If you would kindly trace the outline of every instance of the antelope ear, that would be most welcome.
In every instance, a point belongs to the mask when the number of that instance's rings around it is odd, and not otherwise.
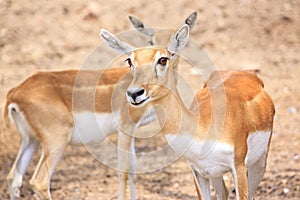
[[[111,48],[121,53],[126,53],[126,54],[134,50],[134,47],[122,41],[116,36],[108,31],[104,29],[101,29],[100,34],[99,34],[106,42]]]
[[[174,54],[178,52],[187,44],[189,37],[189,27],[186,23],[185,25],[183,25],[171,39],[168,46],[168,51],[172,54]]]
[[[153,29],[150,28],[145,26],[143,22],[140,20],[130,15],[128,16],[131,23],[136,30],[141,33],[148,36],[152,37],[154,36],[154,32]]]
[[[185,23],[186,24],[188,25],[190,30],[192,30],[196,23],[197,17],[197,13],[196,11],[192,13],[186,18]]]

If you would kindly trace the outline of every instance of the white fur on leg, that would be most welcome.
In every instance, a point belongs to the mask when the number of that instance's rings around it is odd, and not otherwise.
[[[218,200],[227,199],[227,190],[226,186],[225,186],[223,181],[223,177],[221,175],[221,177],[210,179],[212,185],[216,192],[217,198]]]
[[[126,187],[126,182],[128,175],[129,172],[130,174],[130,167],[132,167],[130,163],[130,161],[132,161],[130,153],[132,148],[132,138],[129,136],[119,131],[118,138],[118,170],[120,170],[119,173],[119,195],[118,199],[120,200],[124,200],[125,199]]]
[[[20,191],[19,189],[22,185],[23,176],[16,171],[15,170],[13,181],[10,187],[11,187],[10,190],[11,199],[19,198],[20,196]]]
[[[130,191],[131,196],[131,200],[136,200],[136,194],[134,178],[136,167],[136,158],[134,142],[134,138],[132,138],[130,148],[130,157],[129,161],[130,171],[128,175],[129,175]]]
[[[14,103],[13,103],[8,106],[9,112],[10,117],[14,119],[17,128],[21,137],[21,142],[22,140],[21,146],[19,150],[18,155],[10,172],[8,176],[8,180],[10,185],[10,193],[11,199],[19,198],[20,194],[20,190],[19,189],[22,185],[23,176],[34,153],[38,143],[31,135],[32,135],[32,130],[27,121],[24,115],[20,110],[18,105]]]
[[[193,175],[196,181],[197,186],[200,190],[201,195],[203,199],[207,200],[211,200],[210,192],[210,188],[209,179],[202,177],[197,170],[198,169],[195,169],[193,165],[190,165],[193,173]]]
[[[264,174],[266,161],[266,155],[268,151],[268,146],[272,131],[257,131],[255,132],[250,134],[247,140],[248,150],[245,160],[245,163],[247,167],[248,179],[248,186],[249,198],[250,200],[254,199],[255,193],[256,190]]]
[[[252,200],[253,200],[255,196],[255,192],[259,184],[263,177],[265,170],[266,157],[266,153],[261,156],[258,161],[250,166],[248,166],[248,183],[249,199]]]

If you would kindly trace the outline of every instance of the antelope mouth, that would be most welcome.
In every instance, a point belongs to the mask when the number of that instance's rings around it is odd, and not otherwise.
[[[133,101],[129,102],[134,106],[139,106],[143,104],[146,104],[144,103],[150,99],[150,96],[148,96],[148,97],[139,102],[131,102]]]

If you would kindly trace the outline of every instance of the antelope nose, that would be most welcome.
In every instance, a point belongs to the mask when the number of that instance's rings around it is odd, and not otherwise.
[[[137,97],[143,95],[145,91],[144,89],[136,89],[138,90],[131,91],[127,90],[127,95],[133,99],[135,101]]]

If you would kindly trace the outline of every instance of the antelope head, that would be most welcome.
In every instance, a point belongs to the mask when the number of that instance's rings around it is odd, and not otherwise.
[[[128,54],[128,58],[125,60],[130,68],[133,79],[126,92],[127,98],[129,102],[132,106],[142,106],[150,102],[155,102],[163,97],[176,88],[176,76],[174,75],[174,71],[177,65],[179,57],[177,53],[187,44],[189,37],[189,26],[185,24],[182,26],[170,40],[168,47],[150,46],[142,48],[134,49],[130,46],[122,41],[114,35],[105,30],[101,30],[100,34],[110,47],[120,52]]]

